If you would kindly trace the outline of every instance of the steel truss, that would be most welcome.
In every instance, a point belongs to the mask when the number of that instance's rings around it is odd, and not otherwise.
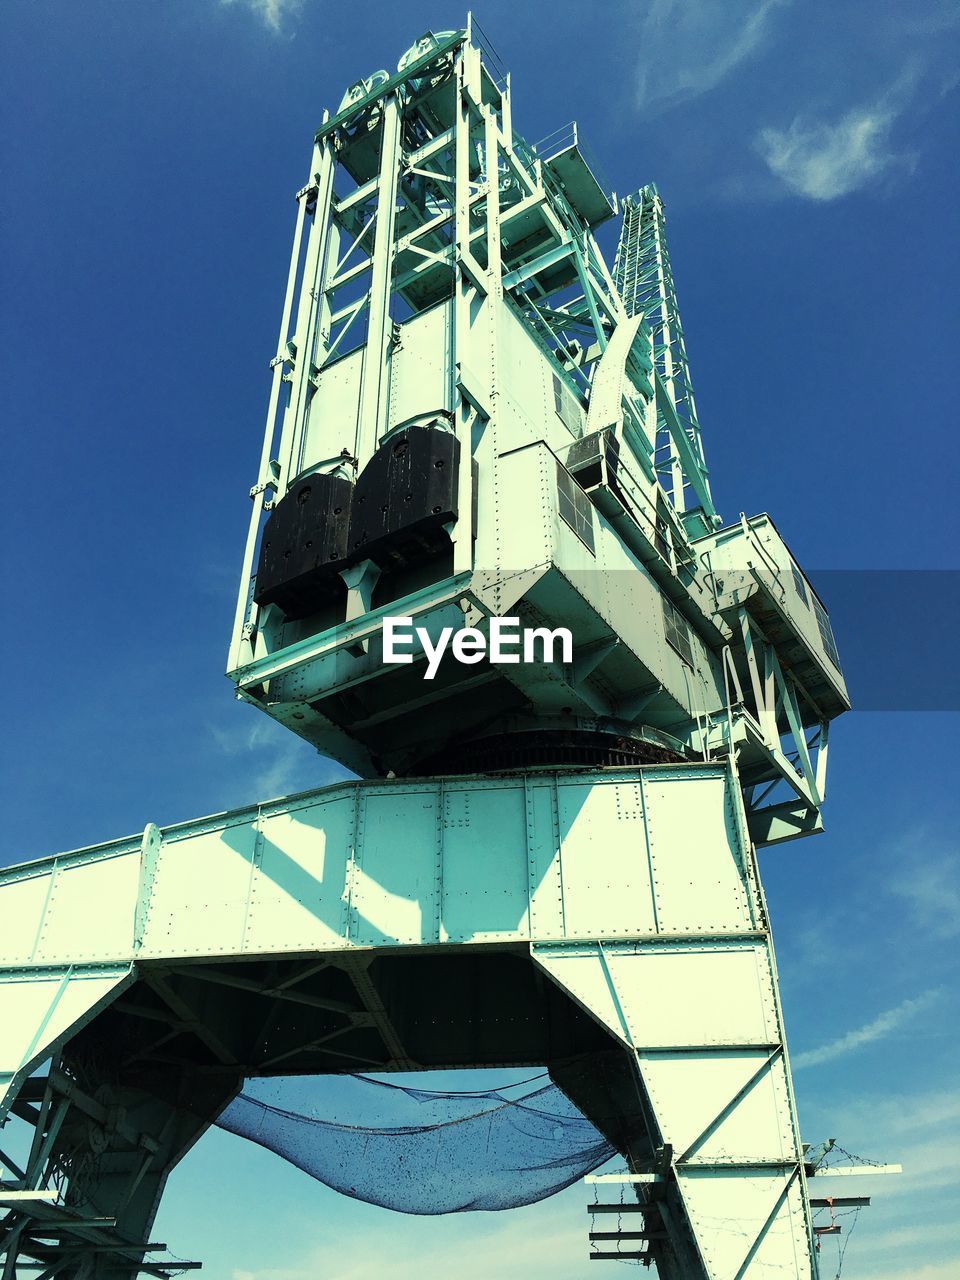
[[[249,585],[261,518],[305,466],[354,476],[388,431],[391,356],[402,338],[404,320],[452,295],[455,301],[444,404],[425,406],[421,418],[449,416],[459,438],[469,444],[497,414],[497,310],[504,303],[517,315],[553,364],[573,411],[579,414],[588,399],[593,372],[625,310],[589,226],[567,200],[550,157],[582,154],[575,125],[532,146],[513,131],[509,84],[484,57],[475,26],[432,42],[423,56],[362,101],[325,120],[315,140],[308,181],[297,194],[297,219],[272,380],[259,473],[256,481],[230,660],[231,671],[273,650],[270,618],[253,621]],[[326,423],[322,456],[307,455],[312,400],[330,363],[362,346],[362,374],[356,418],[339,433]],[[626,429],[641,445],[641,465],[652,482],[654,473],[644,426],[652,412],[651,356],[636,351],[638,393],[627,386]],[[472,530],[455,530],[455,572],[471,568]],[[351,617],[364,613],[374,584],[369,573],[352,584]],[[600,218],[614,209],[587,170]],[[464,469],[464,507],[469,507],[469,471]]]
[[[629,315],[641,315],[652,331],[657,388],[657,441],[655,453],[657,476],[677,511],[685,510],[691,490],[708,515],[714,515],[697,412],[666,237],[664,205],[655,185],[648,185],[624,201],[622,230],[614,270],[615,283]],[[680,443],[681,434],[689,443],[689,450]]]

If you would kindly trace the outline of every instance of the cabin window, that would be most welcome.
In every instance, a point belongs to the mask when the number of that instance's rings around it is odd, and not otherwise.
[[[686,621],[673,604],[664,595],[662,599],[666,639],[671,646],[688,665],[693,666],[693,655],[691,637],[689,627]]]
[[[561,518],[591,552],[595,555],[595,543],[591,502],[587,495],[565,468],[558,461],[557,466],[558,500],[558,512]]]
[[[794,585],[798,596],[803,603],[809,607],[808,595],[805,581],[795,562],[791,561],[791,566]]]
[[[581,417],[579,405],[574,395],[566,384],[557,374],[552,374],[555,411],[564,424],[573,435],[579,436],[581,431]]]
[[[838,653],[832,628],[828,614],[816,597],[813,597],[813,604],[821,639],[825,653],[835,667],[839,670],[840,666]]]

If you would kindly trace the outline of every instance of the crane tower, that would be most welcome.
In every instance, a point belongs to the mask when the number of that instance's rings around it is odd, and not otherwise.
[[[0,1111],[31,1128],[24,1160],[0,1152],[1,1273],[118,1280],[176,1270],[151,1254],[150,1230],[168,1174],[250,1076],[546,1064],[554,1081],[623,1155],[633,1233],[605,1233],[668,1280],[813,1280],[815,1236],[756,848],[820,831],[829,721],[849,707],[827,611],[768,514],[723,521],[714,504],[667,248],[663,200],[652,185],[618,203],[572,125],[533,145],[513,127],[509,81],[474,21],[462,30],[424,35],[397,65],[353,84],[316,133],[296,225],[227,669],[239,697],[356,772],[353,780],[0,871]],[[623,226],[612,270],[593,233],[621,212]]]

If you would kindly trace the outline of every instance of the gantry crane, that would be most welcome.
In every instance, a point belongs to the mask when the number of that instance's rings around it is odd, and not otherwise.
[[[820,830],[829,722],[849,705],[826,609],[768,515],[723,522],[713,503],[666,243],[662,200],[650,185],[622,202],[621,244],[611,272],[593,233],[619,211],[574,126],[532,145],[513,126],[509,80],[472,20],[465,29],[423,36],[397,64],[355,83],[317,131],[302,188],[229,657],[236,695],[355,771],[359,779],[2,870],[0,882],[0,1109],[32,1132],[23,1161],[0,1153],[4,1274],[110,1278],[171,1274],[148,1236],[167,1175],[249,1076],[539,1063],[623,1154],[639,1253],[666,1280],[811,1280],[816,1270],[810,1203],[756,848]],[[435,640],[444,627],[484,637],[505,616],[534,632],[568,631],[572,649],[529,662],[446,655],[429,681],[423,643],[402,664],[384,661],[384,621],[402,616]]]

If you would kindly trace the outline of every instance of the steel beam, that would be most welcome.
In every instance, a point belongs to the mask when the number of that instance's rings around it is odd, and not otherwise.
[[[246,1075],[303,1070],[396,1069],[595,1054],[603,1041],[630,1066],[617,1105],[623,1130],[642,1128],[670,1157],[657,1167],[653,1147],[630,1145],[639,1200],[626,1211],[657,1212],[666,1226],[648,1239],[664,1277],[764,1276],[769,1266],[794,1266],[797,1277],[813,1277],[802,1160],[786,1063],[774,963],[734,772],[717,764],[585,771],[549,771],[343,784],[0,872],[0,992],[8,1106],[31,1070],[52,1056],[51,1097],[19,1112],[37,1125],[35,1187],[46,1193],[80,1134],[92,1125],[113,1155],[109,1184],[84,1190],[84,1202],[109,1207],[136,1248],[145,1242],[166,1174]],[[102,1059],[110,1044],[124,1049],[109,1075],[127,1099],[123,1119],[55,1064]],[[414,952],[430,965],[434,1033],[425,1036],[419,989],[391,978]],[[485,965],[519,965],[501,993],[494,1023],[482,1020]],[[120,1253],[93,1250],[98,1276],[126,1276]],[[549,979],[558,1011],[543,1023],[543,986],[522,975],[536,968]],[[122,1244],[108,1231],[76,1227],[83,1245]],[[528,1028],[525,1039],[496,1038],[509,991],[509,1025]],[[150,1028],[157,1017],[177,1032],[176,1054]],[[87,953],[74,963],[77,916],[85,921]],[[588,1114],[598,1103],[588,1087],[573,1094]],[[728,1239],[710,1224],[736,1217],[738,1230]],[[61,1100],[85,1119],[81,1129],[57,1108]],[[571,1028],[562,1043],[536,1027]],[[449,983],[458,995],[446,1007],[440,994]],[[7,1250],[23,1247],[10,1227]],[[690,814],[703,814],[691,839]],[[466,1003],[462,987],[481,983]]]

